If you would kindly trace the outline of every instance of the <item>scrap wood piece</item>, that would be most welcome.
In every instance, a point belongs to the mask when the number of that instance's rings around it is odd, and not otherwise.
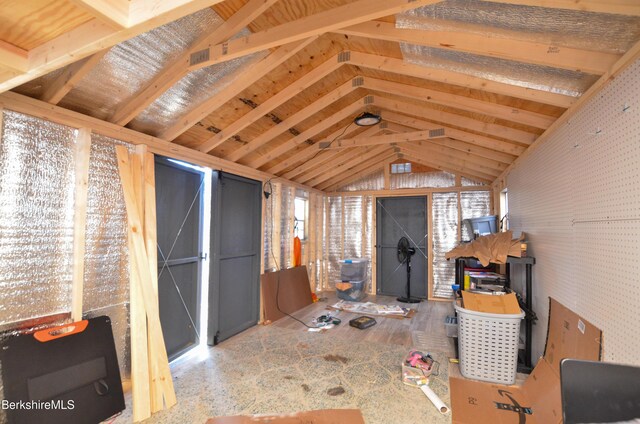
[[[236,416],[218,417],[209,419],[205,424],[255,424],[259,423],[264,424],[307,424],[311,423],[316,424],[333,424],[338,423],[361,424],[365,424],[361,411],[358,409],[327,409],[323,410],[318,410],[301,412],[293,414],[281,415],[270,415]]]
[[[477,239],[470,242],[459,245],[445,254],[447,260],[460,257],[476,257],[484,267],[490,263],[505,264],[508,256],[521,257],[521,243],[525,237],[524,231],[518,239],[512,239],[512,230],[508,231],[482,236]]]
[[[330,310],[347,312],[361,314],[380,316],[397,319],[412,318],[417,312],[415,309],[403,308],[397,305],[381,305],[371,302],[359,303],[361,302],[347,302],[342,300],[331,306],[327,306],[326,309]]]
[[[286,316],[282,311],[289,313],[293,313],[304,307],[313,304],[310,285],[306,266],[301,266],[288,269],[262,274],[260,278],[261,290],[264,302],[264,317],[266,321],[275,321]]]

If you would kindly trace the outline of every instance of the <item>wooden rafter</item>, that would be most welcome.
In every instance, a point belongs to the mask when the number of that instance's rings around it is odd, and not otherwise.
[[[129,27],[129,10],[130,2],[127,0],[69,0],[74,4],[84,9],[99,20],[108,24],[117,29],[121,29]]]
[[[479,165],[478,170],[483,170],[488,173],[493,172],[500,172],[507,168],[508,164],[507,163],[484,157],[471,152],[454,149],[440,142],[440,140],[417,140],[406,144],[410,147],[414,147],[418,149],[422,149],[426,152],[434,153],[438,155],[445,155],[449,157],[467,161]]]
[[[637,16],[640,16],[640,4],[635,0],[486,0],[493,2],[529,6],[584,11],[600,13],[608,13]]]
[[[283,175],[283,178],[292,179],[297,176],[315,168],[320,167],[328,160],[340,154],[342,152],[337,152],[325,152],[321,153],[316,157],[295,168]],[[351,131],[347,132],[351,126],[351,122],[345,127],[341,128],[323,138],[327,140],[332,140],[342,136],[348,137],[357,132],[359,128],[355,128]],[[366,132],[369,135],[374,135],[380,131],[379,125],[368,129],[359,134],[363,136]]]
[[[412,114],[422,116],[428,116],[430,120],[436,121],[443,124],[456,126],[461,128],[486,134],[493,137],[500,138],[513,142],[528,145],[532,143],[537,136],[535,134],[500,125],[487,123],[471,118],[437,110],[427,107],[411,103],[403,102],[393,99],[376,96],[376,105],[390,110],[407,111],[413,111]]]
[[[353,171],[346,174],[343,179],[337,182],[331,186],[325,188],[324,191],[334,191],[351,183],[362,179],[370,175],[383,169],[389,165],[389,164],[398,159],[398,153],[393,153],[382,160],[362,169],[357,171]]]
[[[338,33],[395,42],[402,42],[441,49],[451,50],[509,60],[601,75],[621,56],[611,53],[591,51],[566,47],[556,47],[551,54],[548,44],[521,40],[508,39],[489,36],[487,30],[483,35],[461,32],[396,28],[394,23],[374,21],[369,21],[335,31]]]
[[[440,2],[442,0],[357,0],[357,1],[290,22],[244,37],[209,47],[209,60],[188,67],[193,70],[216,63],[233,59],[310,37],[317,36],[348,26],[391,15],[415,8]]]
[[[364,107],[363,97],[331,115],[312,127],[280,145],[268,150],[268,153],[247,162],[247,165],[255,168],[259,168],[268,162],[275,159],[285,153],[304,143],[310,138],[320,133],[330,127],[351,116],[355,116],[356,113]]]
[[[340,60],[339,55],[335,55],[316,67],[306,74],[246,114],[200,145],[197,149],[205,153],[214,149],[225,141],[281,105],[340,67],[342,63]]]
[[[337,175],[317,185],[317,188],[324,191],[335,184],[339,184],[347,178],[353,175],[364,174],[371,167],[380,166],[385,159],[397,158],[397,152],[390,148],[384,148],[384,146],[382,151],[374,156],[364,161],[360,161],[356,164],[344,170],[342,174]]]
[[[252,140],[247,144],[226,155],[225,159],[236,161],[272,140],[276,137],[292,128],[297,124],[310,117],[341,98],[350,93],[358,87],[353,82],[353,80],[349,80],[335,89],[323,96],[319,99],[294,114]]]
[[[4,75],[0,83],[0,92],[3,92],[54,70],[79,60],[157,27],[218,3],[223,0],[201,0],[149,1],[139,0],[140,8],[135,8],[136,12],[130,12],[129,27],[124,29],[115,29],[110,24],[94,19],[39,46],[29,51],[28,56],[28,71],[16,75]],[[136,18],[132,19],[131,13],[135,13]]]
[[[446,70],[408,63],[401,59],[353,51],[351,54],[350,63],[356,66],[368,68],[450,84],[456,85],[477,90],[490,92],[535,102],[567,108],[573,104],[577,99],[569,96],[507,84]]]
[[[179,119],[177,123],[166,129],[160,137],[170,140],[174,139],[194,125],[199,121],[223,105],[252,84],[296,54],[316,39],[314,38],[304,40],[295,42],[282,46],[256,64],[242,70],[235,77],[232,84],[230,84],[215,95],[198,106]]]
[[[411,152],[401,148],[402,154],[409,160],[418,164],[438,169],[443,171],[460,175],[470,179],[490,184],[495,179],[489,175],[479,175],[479,174],[460,167],[456,165],[438,163],[429,158],[425,158],[424,156],[417,154]]]
[[[174,84],[189,72],[185,63],[189,63],[192,54],[208,47],[213,44],[218,44],[228,39],[235,34],[279,0],[250,0],[237,12],[219,26],[212,33],[207,32],[195,42],[191,48],[181,54],[169,64],[144,87],[129,100],[118,107],[109,120],[119,125],[125,125],[152,103]]]
[[[427,121],[428,117],[412,109],[403,106],[401,110],[391,109],[387,109],[383,106],[382,117],[387,120],[422,130],[433,130],[441,128],[445,129],[445,133],[448,137],[467,142],[483,147],[510,154],[518,155],[525,151],[527,147],[499,140],[489,137],[471,133],[447,126]],[[419,118],[414,116],[419,114]]]
[[[493,164],[487,164],[483,159],[468,155],[458,154],[454,151],[442,149],[432,145],[426,145],[421,142],[412,142],[397,146],[404,151],[411,151],[417,154],[430,158],[437,163],[439,162],[457,165],[462,169],[466,169],[490,176],[494,179],[502,172],[499,168],[495,168]],[[501,168],[504,169],[507,167],[502,164]]]
[[[45,90],[40,99],[43,101],[53,104],[59,103],[65,95],[75,87],[100,61],[108,52],[109,48],[97,53],[89,57],[74,63],[65,69]]]
[[[470,97],[433,90],[417,86],[379,79],[366,77],[363,86],[369,89],[391,94],[395,94],[414,99],[467,111],[486,115],[542,129],[546,129],[555,121],[555,117],[533,112],[519,108],[511,107],[496,103],[475,99]]]
[[[308,185],[313,187],[332,180],[338,178],[348,170],[370,160],[378,161],[383,154],[392,150],[389,146],[370,146],[368,147],[354,149],[351,153],[350,157],[344,158],[338,161],[329,169],[313,178],[306,180]]]
[[[0,65],[10,69],[16,73],[24,72],[28,71],[29,66],[28,51],[25,50],[0,40]]]

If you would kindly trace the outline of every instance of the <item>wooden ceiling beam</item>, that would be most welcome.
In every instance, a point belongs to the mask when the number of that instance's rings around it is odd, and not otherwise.
[[[359,179],[370,173],[371,168],[378,168],[384,166],[386,160],[391,161],[397,159],[398,153],[392,149],[387,147],[372,157],[366,160],[357,162],[347,169],[344,169],[342,173],[335,176],[317,185],[316,188],[323,191],[331,187],[344,185],[344,181],[352,177],[357,177],[354,179]]]
[[[392,155],[388,156],[380,162],[374,163],[370,166],[356,172],[351,173],[345,178],[339,181],[331,186],[327,187],[324,191],[335,191],[351,183],[355,182],[364,178],[374,173],[383,169],[391,163],[398,159],[399,154],[393,153]]]
[[[326,152],[318,154],[318,156],[312,159],[284,174],[282,178],[292,179],[297,176],[322,165],[329,159],[339,155],[341,152],[331,151],[333,152]],[[352,126],[350,122],[346,127],[338,129],[324,139],[333,140],[342,135],[348,137],[352,134],[356,133],[361,127],[354,128],[351,132],[347,130]],[[379,124],[366,130],[358,135],[374,135],[381,131]]]
[[[0,40],[0,65],[1,65],[18,73],[27,72],[29,68],[29,64],[28,51],[20,48],[4,41]]]
[[[246,165],[257,169],[269,162],[277,158],[298,146],[304,143],[309,139],[320,133],[330,127],[348,118],[353,116],[365,106],[362,98],[361,98],[328,117],[322,120],[322,121],[296,136],[288,140],[282,144],[269,149],[267,153],[256,158],[246,162]]]
[[[620,55],[604,52],[592,51],[561,46],[555,46],[552,52],[549,45],[544,43],[493,37],[486,32],[482,34],[477,34],[466,32],[443,31],[396,28],[394,23],[375,21],[361,23],[334,31],[341,34],[401,43],[402,42],[423,46],[462,52],[519,62],[539,65],[599,75],[607,71],[611,65],[617,61]]]
[[[471,118],[459,115],[441,111],[411,103],[407,103],[392,99],[376,96],[375,99],[376,105],[391,110],[412,110],[414,115],[417,114],[427,117],[431,120],[446,124],[451,125],[486,134],[491,136],[526,145],[530,145],[537,137],[537,135],[524,131],[500,125],[487,123]]]
[[[345,27],[424,6],[440,2],[442,0],[357,0],[357,1],[308,16],[240,38],[209,47],[209,60],[193,65],[186,64],[190,70],[198,69],[212,64],[230,60],[313,36],[318,36]]]
[[[29,51],[28,56],[29,63],[28,70],[18,75],[13,74],[3,74],[0,80],[0,92],[6,91],[19,85],[117,44],[162,25],[221,2],[223,0],[184,0],[164,1],[156,0],[152,1],[146,0],[149,6],[143,18],[135,19],[128,28],[118,30],[113,28],[110,24],[94,19],[39,46]]]
[[[525,151],[526,147],[519,145],[472,133],[436,123],[425,121],[429,118],[412,109],[403,106],[401,110],[383,108],[382,115],[383,119],[422,130],[431,130],[443,128],[447,137],[470,143],[493,150],[514,155],[518,155]]]
[[[495,180],[492,176],[484,174],[480,175],[477,173],[461,168],[455,165],[441,163],[435,161],[430,158],[426,158],[421,155],[405,150],[401,148],[402,155],[408,160],[415,163],[447,172],[460,175],[473,180],[490,184]]]
[[[410,142],[399,146],[400,149],[410,151],[431,158],[436,161],[446,161],[447,163],[456,165],[461,168],[489,175],[493,178],[497,177],[507,165],[501,163],[499,168],[495,167],[495,163],[487,163],[483,158],[462,154],[447,148],[441,148],[421,142]]]
[[[509,121],[527,125],[537,128],[546,129],[555,121],[555,117],[532,112],[522,109],[463,96],[416,86],[368,77],[364,79],[364,87],[381,92],[400,95],[414,99],[467,111],[486,115]]]
[[[223,157],[228,160],[237,161],[243,157],[261,147],[280,135],[292,128],[299,123],[312,116],[336,101],[355,90],[358,86],[354,82],[354,80],[349,80],[344,83],[314,102],[289,117],[253,139],[247,144]]]
[[[337,69],[342,66],[339,55],[335,55],[318,66],[265,101],[257,107],[246,114],[214,135],[197,147],[198,150],[207,153],[223,143],[267,114],[284,103],[302,92],[311,85],[319,81]]]
[[[362,163],[365,163],[370,160],[375,160],[379,159],[381,155],[392,150],[389,146],[370,146],[353,150],[348,158],[344,158],[336,163],[335,165],[313,178],[307,179],[308,185],[313,187],[341,176],[346,171]]]
[[[165,67],[139,91],[126,102],[118,106],[108,121],[121,125],[125,125],[133,119],[178,81],[188,73],[185,63],[189,63],[192,54],[208,47],[225,41],[238,32],[279,0],[250,0],[232,16],[221,24],[211,32],[207,32],[193,43],[192,47],[185,51]]]
[[[220,107],[243,91],[265,75],[285,62],[315,40],[315,38],[299,41],[280,47],[256,64],[250,66],[239,70],[237,74],[228,76],[234,80],[212,97],[205,101],[182,117],[173,125],[165,130],[161,137],[169,140],[173,140],[186,131],[198,122]]]
[[[122,29],[130,27],[129,18],[129,12],[130,0],[69,0],[75,5],[83,9],[93,16],[101,21],[106,23],[117,29]]]
[[[640,16],[640,3],[636,0],[486,0],[492,2],[528,6],[570,10],[603,13],[619,14],[623,15]]]
[[[433,152],[439,155],[446,155],[449,157],[467,161],[483,167],[477,169],[486,170],[492,170],[495,172],[501,172],[508,167],[508,163],[503,162],[477,155],[469,151],[463,151],[458,149],[454,149],[439,141],[442,140],[417,140],[412,142],[406,143],[410,146],[414,146],[417,148],[423,148],[427,152]]]
[[[54,104],[58,104],[66,95],[70,91],[92,70],[109,51],[111,49],[106,49],[96,53],[89,57],[74,63],[66,68],[54,81],[47,86],[39,100]]]
[[[540,103],[566,108],[570,107],[578,99],[573,97],[560,94],[493,81],[461,73],[409,63],[401,59],[353,51],[350,58],[350,63],[355,66],[399,74],[468,88],[476,90],[485,91]]]

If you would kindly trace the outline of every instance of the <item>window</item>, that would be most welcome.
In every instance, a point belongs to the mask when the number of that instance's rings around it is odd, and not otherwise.
[[[396,164],[392,164],[391,167],[391,173],[394,174],[411,173],[411,167],[412,169],[411,163],[407,162],[407,163]]]
[[[300,240],[306,240],[306,221],[308,205],[308,200],[304,198],[299,197],[295,197],[294,203],[294,207],[295,225],[294,236],[300,237]]]

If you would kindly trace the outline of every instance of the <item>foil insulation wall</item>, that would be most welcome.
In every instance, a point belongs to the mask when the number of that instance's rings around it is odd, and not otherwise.
[[[518,38],[551,45],[581,48],[588,50],[601,51],[623,54],[640,38],[640,17],[578,11],[565,9],[537,7],[473,0],[446,0],[435,4],[418,8],[396,15],[396,27],[401,28],[412,28],[437,31],[460,31],[460,23],[465,31],[485,36],[511,38],[517,33]]]
[[[444,258],[445,253],[455,247],[458,243],[458,193],[433,193],[432,198],[432,206],[433,232],[432,236],[433,252],[433,295],[436,297],[451,298],[453,293],[451,287],[455,279],[455,269],[454,262],[448,261]]]
[[[373,196],[363,196],[364,218],[362,256],[369,259],[368,274],[370,282],[373,276],[372,269],[373,247],[373,232],[375,229],[373,226],[373,212],[374,214],[373,200]]]
[[[390,176],[390,189],[415,188],[432,188],[453,187],[455,184],[455,175],[444,171],[437,171],[435,172],[418,172],[414,173],[392,174]]]
[[[480,182],[466,178],[467,177],[462,176],[461,179],[461,186],[465,187],[466,186],[484,186],[488,184],[481,182]]]
[[[293,237],[293,228],[294,216],[293,212],[294,196],[295,191],[292,187],[281,185],[281,218],[280,222],[281,228],[281,237],[280,241],[281,257],[282,266],[288,268],[293,265],[292,251]]]
[[[340,278],[340,265],[339,260],[343,259],[342,245],[343,239],[343,226],[342,203],[342,196],[328,197],[328,211],[327,234],[327,275],[326,288],[335,289],[335,284]]]
[[[280,190],[281,186],[278,184],[272,183],[266,185],[265,190],[271,190],[271,194],[265,203],[264,226],[264,271],[274,271],[280,268],[280,262],[276,263],[274,257],[277,252],[273,249],[278,249],[280,244],[279,241],[273,240],[274,234],[277,235],[277,229],[280,224],[274,221],[276,205],[280,203]]]
[[[376,190],[380,190],[384,189],[384,175],[383,171],[379,171],[366,176],[359,180],[342,187],[336,191],[361,191]]]
[[[363,256],[363,234],[362,230],[363,222],[363,201],[362,196],[346,196],[343,198],[344,206],[344,220],[343,224],[344,244],[342,254],[344,258],[359,258]]]
[[[491,209],[491,192],[487,191],[471,191],[467,192],[461,192],[460,195],[461,211],[462,215],[461,220],[465,219],[474,218],[490,215]],[[469,234],[467,228],[463,225],[461,228],[461,240],[470,240],[473,238],[473,234]]]
[[[75,129],[11,111],[5,111],[0,148],[0,302],[0,325],[71,311],[71,296],[74,220],[74,159]]]
[[[197,38],[220,25],[222,20],[212,9],[208,8],[154,29],[114,46],[100,61],[59,103],[63,107],[103,119],[108,119],[119,105],[131,98],[150,81],[169,63],[190,47]]]

